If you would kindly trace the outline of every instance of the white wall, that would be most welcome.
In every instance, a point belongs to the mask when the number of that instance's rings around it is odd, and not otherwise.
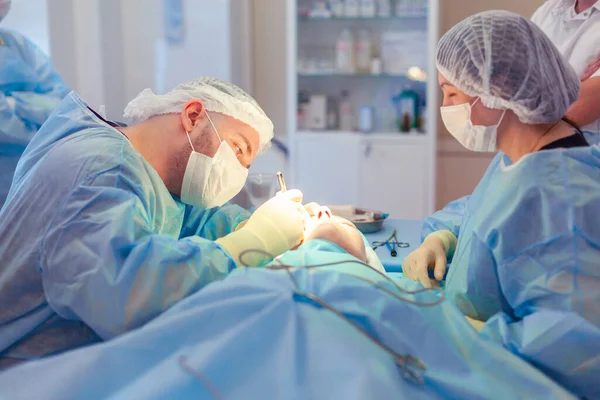
[[[53,55],[59,72],[70,85],[94,108],[105,105],[108,118],[120,119],[127,103],[143,89],[150,88],[157,92],[165,92],[182,82],[201,76],[209,75],[233,82],[250,91],[252,87],[252,53],[250,8],[251,0],[183,0],[185,40],[179,45],[168,45],[164,38],[163,0],[45,0],[53,6],[49,8],[51,36],[51,47],[56,50]]]
[[[288,100],[293,99],[297,92],[295,84],[295,76],[288,71],[295,70],[295,61],[296,41],[295,32],[287,27],[294,21],[289,20],[290,13],[295,19],[296,11],[292,0],[254,0],[254,5],[253,19],[254,23],[253,38],[254,48],[254,73],[253,80],[256,100],[273,121],[276,135],[286,137],[295,129],[296,113],[296,102],[289,104]]]
[[[17,31],[27,37],[40,47],[46,54],[50,54],[50,47],[48,23],[48,13],[46,0],[16,0],[12,2],[11,10],[8,15],[2,22],[0,27]]]
[[[164,57],[166,61],[165,80],[165,91],[170,90],[179,83],[196,78],[201,75],[207,75],[226,80],[231,79],[232,71],[232,60],[230,48],[231,32],[228,22],[230,18],[229,11],[229,0],[184,0],[184,6],[185,42],[179,46],[166,46]]]
[[[64,80],[88,102],[92,107],[97,108],[104,103],[104,71],[102,61],[102,45],[99,14],[100,9],[99,4],[101,0],[47,0],[49,5],[48,10],[48,24],[50,35],[51,56],[57,70]]]

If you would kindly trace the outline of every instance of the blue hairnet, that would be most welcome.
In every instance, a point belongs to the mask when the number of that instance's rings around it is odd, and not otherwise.
[[[466,94],[475,97],[479,97],[486,107],[496,109],[510,109],[516,114],[521,122],[530,124],[551,123],[560,120],[565,114],[567,110],[579,97],[580,81],[575,71],[539,27],[520,15],[505,11],[487,11],[469,17],[450,29],[439,41],[436,58],[438,70],[445,78]]]

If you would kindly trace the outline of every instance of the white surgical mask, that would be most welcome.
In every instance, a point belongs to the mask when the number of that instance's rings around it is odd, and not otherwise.
[[[497,141],[497,131],[504,117],[506,110],[505,109],[497,125],[493,126],[474,126],[471,120],[471,114],[472,106],[480,100],[478,98],[473,104],[467,103],[454,106],[448,106],[440,108],[442,119],[447,130],[466,148],[472,151],[481,152],[495,152],[497,149],[496,145]]]
[[[11,0],[0,0],[0,22],[8,14],[11,4]]]
[[[220,207],[237,195],[243,187],[248,175],[248,170],[242,166],[229,144],[222,141],[210,117],[207,112],[208,119],[220,142],[217,152],[212,158],[195,151],[189,133],[186,131],[192,150],[184,175],[181,193],[181,199],[184,203],[203,208]]]

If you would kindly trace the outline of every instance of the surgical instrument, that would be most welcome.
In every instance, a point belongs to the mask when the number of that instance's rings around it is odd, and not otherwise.
[[[283,193],[287,191],[287,189],[283,175],[281,171],[279,171],[278,173],[277,171],[277,176],[279,183],[282,194]]]
[[[397,237],[397,230],[394,230],[391,236],[386,240],[382,242],[378,241],[374,241],[372,244],[373,251],[380,247],[385,245],[389,249],[391,257],[397,257],[398,254],[396,248],[406,248],[410,247],[410,243],[399,241]]]

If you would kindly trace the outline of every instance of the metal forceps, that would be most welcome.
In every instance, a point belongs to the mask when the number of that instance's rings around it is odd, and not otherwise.
[[[397,257],[398,254],[396,248],[406,248],[410,247],[410,243],[399,241],[397,237],[397,230],[395,229],[390,237],[386,241],[382,242],[378,241],[374,241],[372,244],[372,249],[375,250],[380,247],[385,245],[389,249],[391,257]]]

